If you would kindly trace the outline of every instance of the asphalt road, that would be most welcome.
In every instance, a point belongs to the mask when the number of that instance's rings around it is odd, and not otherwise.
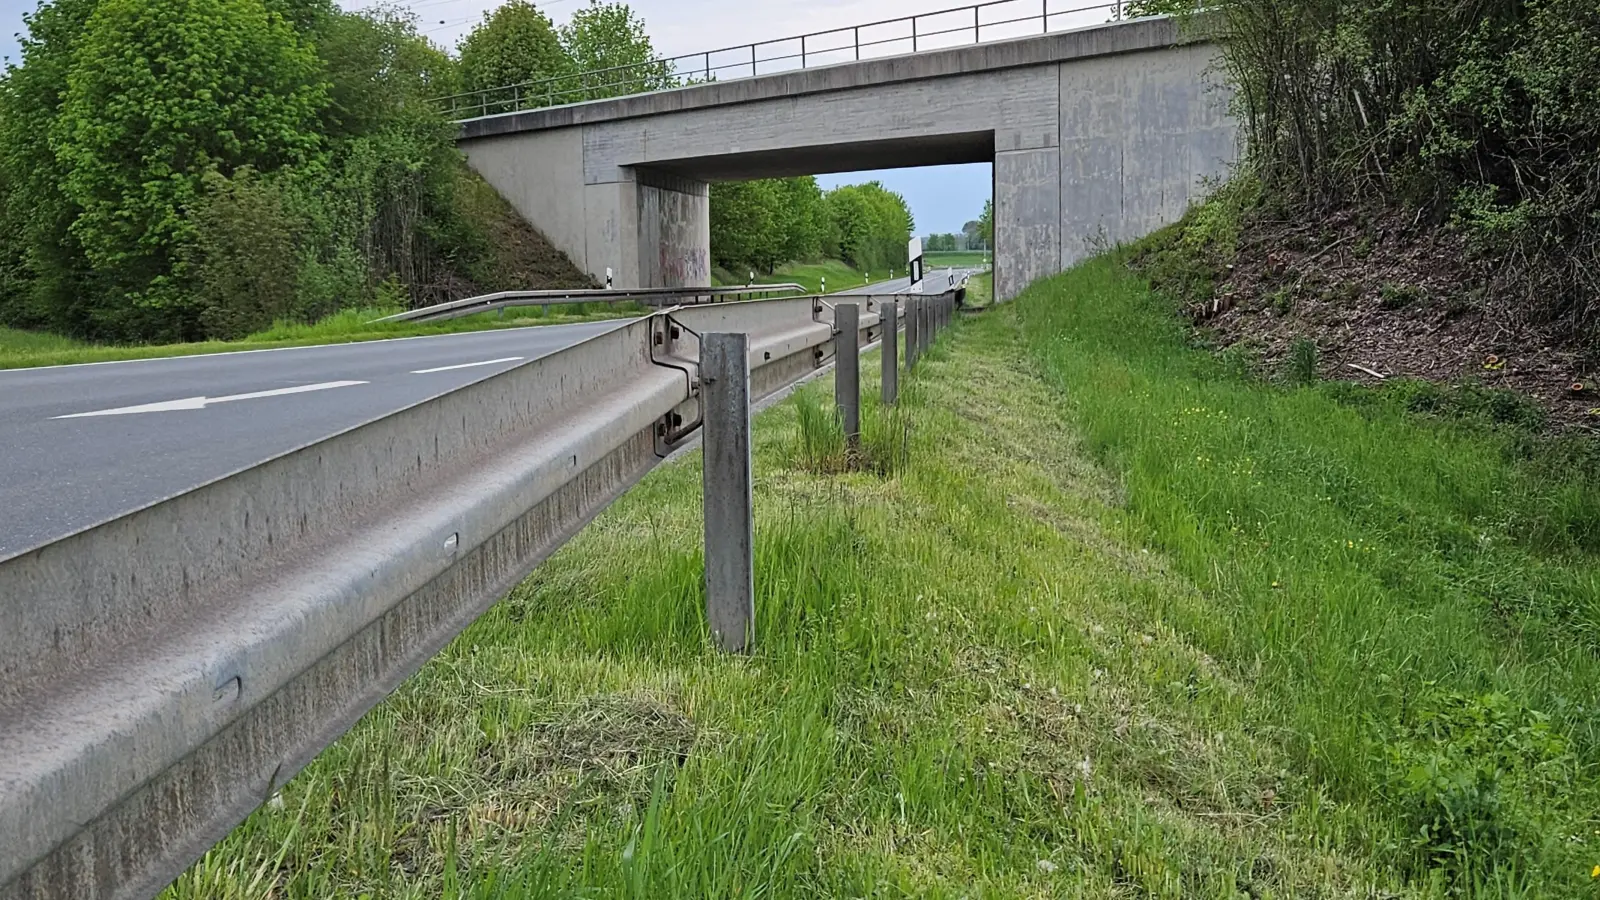
[[[958,285],[964,277],[984,271],[977,268],[941,268],[927,269],[923,283],[923,293],[935,294],[941,293],[949,287],[949,280],[952,275]],[[842,295],[857,295],[903,293],[913,293],[909,276],[837,292]]]
[[[171,496],[625,324],[627,319],[349,344],[97,364],[0,371],[0,559],[4,559]]]

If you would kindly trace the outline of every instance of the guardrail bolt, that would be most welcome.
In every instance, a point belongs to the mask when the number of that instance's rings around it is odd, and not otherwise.
[[[706,333],[703,340],[701,364],[704,427],[703,460],[704,547],[707,619],[717,647],[729,653],[746,653],[754,643],[755,629],[753,574],[753,510],[748,335],[734,333]]]
[[[898,303],[894,301],[885,301],[880,305],[881,359],[881,379],[882,401],[886,406],[896,404],[898,394]]]
[[[835,309],[837,352],[835,379],[836,403],[839,409],[847,446],[853,451],[860,445],[860,425],[859,421],[860,395],[859,383],[860,307],[852,303],[839,303]]]

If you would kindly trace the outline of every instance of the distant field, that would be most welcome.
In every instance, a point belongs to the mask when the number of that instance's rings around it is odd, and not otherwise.
[[[430,324],[396,322],[379,324],[372,321],[396,310],[348,310],[311,324],[282,323],[237,341],[214,341],[157,345],[96,345],[48,333],[0,328],[0,370],[6,369],[198,355],[249,350],[344,343],[537,325],[559,324],[641,315],[645,309],[635,304],[570,304],[548,308],[529,308],[507,311],[505,319],[491,313]]]
[[[939,251],[939,252],[924,252],[924,261],[925,267],[980,267],[987,264],[987,255],[980,251]]]

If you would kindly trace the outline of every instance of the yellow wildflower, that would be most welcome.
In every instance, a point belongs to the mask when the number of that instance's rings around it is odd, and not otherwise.
[[[1596,865],[1593,869],[1591,873],[1591,878],[1600,878],[1600,865]]]

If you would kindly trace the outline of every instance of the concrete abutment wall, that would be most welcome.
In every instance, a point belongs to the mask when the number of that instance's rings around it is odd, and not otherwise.
[[[1210,180],[1226,175],[1237,154],[1238,131],[1227,112],[1229,96],[1216,73],[1217,46],[1181,35],[1176,22],[1158,17],[1022,39],[697,86],[654,94],[489,117],[463,123],[461,145],[472,165],[558,247],[599,281],[610,268],[619,287],[699,286],[710,284],[709,187],[710,181],[984,161],[994,163],[996,296],[1008,300],[1037,278],[1051,275],[1114,243],[1135,239],[1178,219]]]

